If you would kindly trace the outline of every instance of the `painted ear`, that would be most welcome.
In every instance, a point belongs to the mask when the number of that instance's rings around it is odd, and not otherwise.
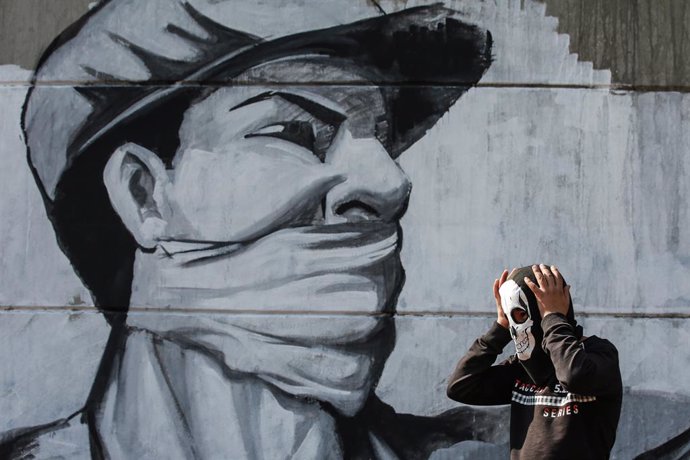
[[[158,156],[149,150],[136,144],[129,143],[122,146],[115,151],[106,164],[103,174],[104,182],[112,205],[124,224],[141,247],[148,248],[154,248],[159,239],[164,236],[169,216],[169,210],[166,195],[166,190],[169,180],[165,166]]]

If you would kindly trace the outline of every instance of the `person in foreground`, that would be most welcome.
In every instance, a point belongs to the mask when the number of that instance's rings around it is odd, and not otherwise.
[[[503,272],[500,278],[494,281],[493,291],[497,307],[497,320],[487,333],[477,339],[459,362],[449,380],[447,395],[452,399],[470,405],[494,405],[511,404],[510,442],[511,459],[608,459],[615,440],[622,402],[622,386],[617,349],[610,341],[594,336],[584,337],[575,319],[569,287],[555,266],[548,267],[542,264]],[[516,353],[498,365],[492,365],[512,337]]]

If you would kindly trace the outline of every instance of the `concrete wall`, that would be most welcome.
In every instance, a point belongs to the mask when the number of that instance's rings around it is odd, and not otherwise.
[[[690,158],[690,97],[687,93],[690,12],[684,1],[455,1],[446,5],[463,12],[463,19],[492,32],[494,61],[487,73],[396,161],[414,186],[400,224],[404,235],[400,256],[407,278],[397,301],[395,344],[390,357],[368,357],[383,366],[382,377],[367,376],[378,398],[397,412],[435,420],[457,415],[458,404],[445,398],[445,382],[454,365],[473,340],[493,323],[492,282],[502,269],[544,261],[558,265],[571,285],[575,310],[587,334],[609,338],[619,349],[625,397],[613,458],[631,458],[668,441],[688,429],[690,354],[687,350],[690,301],[690,214],[688,210]],[[26,137],[19,125],[33,69],[43,51],[58,32],[87,12],[90,2],[81,0],[4,0],[0,6],[0,101],[0,150],[3,159],[0,234],[3,248],[0,260],[0,432],[50,423],[82,410],[91,389],[111,329],[58,243],[27,161]],[[354,330],[353,318],[381,316],[362,307],[356,292],[336,298],[329,311],[315,301],[313,284],[297,294],[295,307],[283,291],[263,302],[265,292],[250,291],[230,308],[209,305],[200,293],[181,298],[186,302],[131,302],[130,324],[166,335],[183,323],[202,329],[222,315],[232,326],[268,328],[280,337],[310,329],[309,347],[327,346],[331,331]],[[297,444],[300,437],[283,433],[296,417],[323,417],[259,389],[246,409],[232,408],[218,415],[228,388],[202,386],[208,397],[184,402],[200,409],[189,419],[211,438],[214,432],[204,422],[247,425],[254,445],[231,456],[289,456],[264,439],[272,437]],[[379,7],[390,13],[430,2],[353,0],[344,8],[337,2],[321,2],[306,15],[302,2],[275,0],[256,3],[255,15],[228,2],[193,2],[217,21],[236,28],[242,16],[270,24],[269,13],[279,12],[280,22],[308,30],[375,16]],[[137,368],[126,391],[108,389],[100,398],[151,402],[127,415],[161,424],[160,431],[141,430],[145,452],[165,452],[164,432],[180,429],[167,423],[166,404],[153,401],[161,375]],[[431,458],[506,458],[505,437],[494,433],[456,444],[434,445]],[[324,374],[338,374],[337,358],[327,353],[290,358],[283,349],[271,353],[270,370],[288,360],[293,367],[311,368],[305,360],[321,363]],[[68,68],[39,81],[44,92],[69,92],[76,83]],[[239,334],[213,350],[253,349],[254,342]],[[283,183],[277,178],[273,184],[242,183],[242,189],[258,197]],[[210,369],[165,358],[175,380],[192,369]],[[232,370],[253,375],[270,373],[259,365],[224,361]],[[220,458],[224,447],[209,440],[194,455]],[[476,422],[478,432],[508,422],[500,416]],[[365,81],[319,82],[325,88],[368,86]],[[329,422],[322,422],[316,445],[330,446]],[[67,122],[55,115],[40,129],[61,131]],[[289,88],[310,86],[301,82],[271,81]],[[267,269],[259,264],[245,266],[250,275]],[[98,88],[114,84],[108,79],[88,82]],[[81,434],[69,435],[65,442],[78,445]],[[280,410],[274,408],[262,391],[277,399]],[[375,454],[394,458],[384,445]],[[325,451],[310,451],[304,458],[318,458]],[[167,7],[145,13],[165,15]],[[142,19],[124,15],[118,21]],[[175,81],[155,82],[168,87]],[[265,420],[281,420],[270,427]]]

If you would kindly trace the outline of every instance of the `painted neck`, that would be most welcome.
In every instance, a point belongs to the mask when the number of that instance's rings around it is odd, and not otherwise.
[[[113,458],[273,458],[285,452],[286,446],[295,446],[298,452],[321,452],[324,458],[340,449],[335,420],[316,402],[292,398],[256,378],[245,375],[232,375],[213,359],[196,350],[184,348],[146,332],[134,331],[130,335],[112,381],[105,393],[96,422],[106,453]]]

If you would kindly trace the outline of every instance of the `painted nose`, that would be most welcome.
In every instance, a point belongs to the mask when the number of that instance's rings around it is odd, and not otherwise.
[[[375,139],[355,139],[346,133],[336,147],[329,153],[327,161],[341,173],[344,180],[329,191],[326,196],[324,213],[326,223],[359,222],[373,220],[390,222],[401,218],[406,209],[411,189],[411,182],[399,165],[393,160],[380,142]]]

